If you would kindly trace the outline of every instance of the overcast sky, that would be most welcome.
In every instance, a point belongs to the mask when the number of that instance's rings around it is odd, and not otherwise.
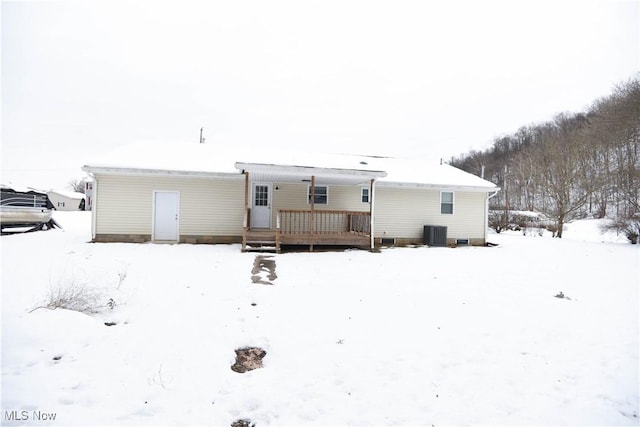
[[[207,142],[227,151],[237,146],[339,152],[414,156],[421,153],[447,158],[470,150],[487,148],[496,136],[516,131],[520,126],[548,120],[561,111],[582,111],[597,98],[610,94],[614,85],[632,77],[640,68],[640,0],[632,0],[386,1],[111,1],[2,2],[2,182],[45,188],[64,187],[70,179],[83,177],[80,167],[124,144],[145,139],[197,143],[202,126]]]

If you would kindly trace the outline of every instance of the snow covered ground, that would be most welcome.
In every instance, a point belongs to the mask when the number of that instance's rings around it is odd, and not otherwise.
[[[375,253],[356,251],[328,253],[288,253],[275,256],[277,278],[269,285],[254,283],[251,272],[256,254],[241,253],[238,245],[91,244],[89,231],[90,213],[60,212],[54,217],[65,229],[1,237],[2,297],[2,425],[229,425],[237,419],[249,419],[258,426],[303,425],[639,425],[639,311],[640,247],[624,243],[624,238],[599,234],[597,220],[569,224],[563,239],[515,234],[490,235],[495,248],[394,248]],[[85,286],[97,293],[104,312],[92,315],[66,310],[32,309],[46,303],[51,290]],[[267,351],[263,368],[240,374],[231,370],[237,347],[258,346]]]

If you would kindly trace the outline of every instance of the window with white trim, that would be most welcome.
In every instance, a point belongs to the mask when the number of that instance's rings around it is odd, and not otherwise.
[[[440,193],[441,197],[440,196],[441,202],[441,214],[453,214],[454,210],[454,193],[452,192],[446,192],[444,191]]]
[[[361,202],[364,203],[368,203],[370,202],[370,198],[369,194],[370,190],[369,188],[363,188],[365,187],[361,188]]]
[[[314,204],[327,205],[328,203],[328,186],[314,186]],[[311,199],[312,195],[311,186],[308,186],[308,203],[311,204]]]

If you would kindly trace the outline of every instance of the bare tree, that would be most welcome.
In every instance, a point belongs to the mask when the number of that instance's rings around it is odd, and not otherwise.
[[[475,151],[452,160],[453,165],[475,174],[483,170],[485,178],[500,186],[504,190],[491,200],[490,210],[505,212],[493,218],[498,229],[504,225],[504,218],[511,209],[540,211],[555,219],[557,236],[561,237],[564,223],[586,215],[611,218],[621,226],[630,222],[632,227],[640,214],[640,73],[629,80],[615,87],[612,94],[597,101],[583,113],[559,114],[553,121],[520,128],[516,133],[496,138],[492,147],[482,152]]]
[[[75,192],[84,194],[85,192],[85,185],[87,181],[86,177],[81,179],[74,179],[70,181],[69,180],[68,187],[70,188]]]
[[[587,172],[584,168],[584,159],[586,148],[581,132],[581,128],[586,122],[586,117],[582,115],[576,115],[560,114],[555,118],[554,122],[546,126],[542,132],[543,136],[539,148],[539,156],[540,166],[538,173],[541,186],[544,195],[550,203],[545,213],[556,221],[556,237],[562,238],[564,224],[576,218],[581,208],[588,202],[589,194],[585,186],[585,179]]]

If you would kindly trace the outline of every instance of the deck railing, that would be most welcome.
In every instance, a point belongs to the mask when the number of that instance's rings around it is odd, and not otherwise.
[[[277,220],[277,230],[280,235],[332,235],[336,236],[343,235],[369,235],[370,231],[370,213],[366,212],[333,210],[295,210],[283,209],[278,211]]]

